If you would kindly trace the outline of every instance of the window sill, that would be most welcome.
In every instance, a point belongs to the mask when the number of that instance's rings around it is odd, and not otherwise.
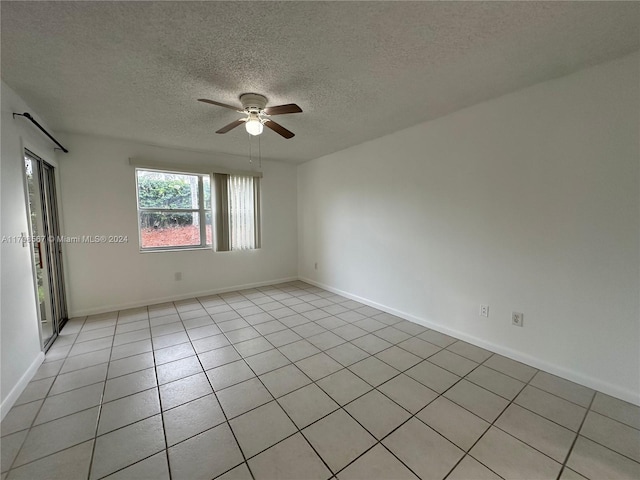
[[[139,253],[147,254],[148,253],[158,253],[173,252],[196,251],[213,251],[212,245],[205,246],[173,247],[146,249],[139,249]]]

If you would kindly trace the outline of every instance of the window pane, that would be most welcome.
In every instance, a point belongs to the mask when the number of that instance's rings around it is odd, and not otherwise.
[[[191,175],[146,171],[137,171],[138,183],[138,193],[139,205],[141,208],[188,209],[199,209],[198,194],[198,175]]]
[[[204,205],[205,210],[211,210],[211,188],[210,179],[209,175],[205,175],[204,177],[203,175],[203,187],[204,191],[203,194],[205,207]]]
[[[229,176],[229,219],[231,238],[231,250],[242,250],[255,248],[255,222],[253,177],[233,176]]]
[[[140,224],[141,244],[142,248],[157,247],[186,246],[200,246],[201,243],[200,238],[199,213],[172,213],[150,212],[140,212]]]
[[[205,215],[206,219],[206,245],[212,245],[213,232],[212,229],[212,213],[208,211]]]

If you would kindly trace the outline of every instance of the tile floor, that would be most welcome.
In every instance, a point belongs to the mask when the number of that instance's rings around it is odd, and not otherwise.
[[[359,303],[301,282],[295,282],[69,320],[35,377],[1,424],[2,479],[270,479],[511,479],[640,479],[640,408]]]

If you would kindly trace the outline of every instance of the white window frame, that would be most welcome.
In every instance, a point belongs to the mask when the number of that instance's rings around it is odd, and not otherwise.
[[[213,250],[213,237],[215,234],[212,223],[212,243],[207,245],[206,229],[207,223],[206,221],[208,213],[213,220],[213,199],[210,194],[210,208],[206,208],[204,194],[204,179],[206,176],[209,180],[209,187],[211,190],[211,175],[202,173],[149,168],[140,167],[135,169],[136,194],[139,249],[141,253],[165,251],[204,250]],[[145,207],[140,206],[139,188],[138,179],[138,172],[149,172],[190,176],[194,176],[198,177],[198,200],[199,208],[195,209],[169,209]],[[145,212],[158,213],[199,213],[200,245],[148,247],[143,247],[142,242],[142,237],[141,214]]]

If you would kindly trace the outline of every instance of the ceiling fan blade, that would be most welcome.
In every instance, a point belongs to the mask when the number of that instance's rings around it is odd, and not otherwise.
[[[294,133],[288,130],[279,124],[269,119],[267,119],[264,124],[264,125],[280,135],[285,138],[288,139],[292,138],[294,135]]]
[[[287,105],[282,105],[271,107],[264,108],[264,112],[268,115],[277,115],[295,113],[301,113],[302,109],[298,105],[294,104],[285,104]]]
[[[221,134],[227,133],[229,131],[244,123],[245,123],[245,119],[239,119],[227,125],[216,131],[216,133]]]
[[[238,112],[243,112],[243,110],[241,107],[237,107],[226,104],[211,100],[205,99],[198,99],[198,101],[218,106],[234,110]]]

